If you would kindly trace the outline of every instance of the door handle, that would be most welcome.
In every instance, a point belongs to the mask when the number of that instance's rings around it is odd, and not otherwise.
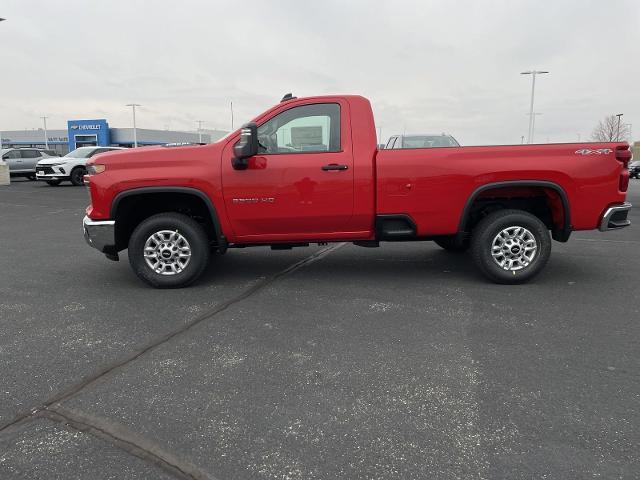
[[[321,167],[322,171],[342,170],[346,170],[348,169],[348,165],[338,164],[329,164]]]

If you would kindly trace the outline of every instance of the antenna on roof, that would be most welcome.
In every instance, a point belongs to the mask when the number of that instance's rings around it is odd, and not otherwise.
[[[290,93],[286,93],[281,100],[281,103],[287,101],[292,100],[298,98],[292,95],[294,94]]]

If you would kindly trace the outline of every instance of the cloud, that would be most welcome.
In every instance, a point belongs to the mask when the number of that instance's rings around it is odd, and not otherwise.
[[[39,126],[39,116],[49,114],[51,128],[64,126],[67,118],[107,117],[113,126],[127,126],[130,120],[126,102],[142,103],[138,123],[145,128],[195,129],[195,120],[205,120],[208,127],[230,128],[230,101],[234,103],[236,125],[274,104],[289,90],[298,96],[331,93],[358,93],[370,98],[384,137],[405,131],[450,132],[465,144],[518,143],[527,130],[531,79],[518,73],[534,67],[551,71],[536,84],[537,140],[570,141],[587,138],[596,122],[606,114],[619,113],[640,132],[640,93],[635,85],[640,74],[635,54],[640,41],[640,5],[636,0],[542,2],[538,1],[353,1],[325,0],[321,2],[279,1],[157,1],[63,2],[5,0],[0,35],[4,75],[0,83],[0,130]]]

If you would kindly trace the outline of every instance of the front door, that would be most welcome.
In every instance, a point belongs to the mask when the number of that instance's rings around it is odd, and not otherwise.
[[[35,171],[37,162],[42,159],[42,155],[39,150],[33,149],[21,149],[22,165],[22,169]]]
[[[278,114],[258,126],[259,154],[249,159],[247,170],[233,170],[231,163],[233,144],[228,145],[223,154],[222,176],[225,205],[236,237],[258,241],[326,238],[333,234],[347,231],[353,213],[354,195],[354,183],[352,149],[348,125],[348,103],[320,103],[293,107]]]
[[[75,148],[90,146],[97,146],[98,142],[97,135],[74,135]]]
[[[2,158],[7,164],[11,173],[16,173],[22,169],[22,160],[21,155],[19,150],[12,150],[4,154]]]

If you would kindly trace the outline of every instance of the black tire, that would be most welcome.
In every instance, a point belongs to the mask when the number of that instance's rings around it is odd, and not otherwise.
[[[473,230],[471,242],[472,256],[474,261],[484,275],[496,283],[507,284],[517,284],[526,282],[538,274],[545,266],[550,256],[551,246],[551,240],[548,228],[541,220],[529,213],[521,210],[508,209],[495,212],[482,219]],[[511,260],[505,255],[494,260],[492,253],[494,241],[503,242],[497,238],[499,233],[512,227],[518,227],[526,229],[527,233],[525,237],[530,239],[529,234],[533,236],[537,248],[530,262],[519,262],[513,266],[520,269],[505,269],[498,264],[500,258],[504,259],[505,266],[509,267]],[[522,239],[507,239],[501,249],[506,248],[506,255],[521,253]],[[518,242],[510,247],[509,242]],[[532,244],[528,243],[530,249]]]
[[[71,183],[75,186],[80,186],[84,185],[84,183],[83,178],[86,173],[86,169],[83,167],[76,167],[71,171],[70,175],[70,179]]]
[[[185,215],[171,212],[154,215],[146,219],[137,226],[129,239],[128,248],[128,255],[130,264],[133,270],[139,278],[148,284],[156,288],[177,288],[187,286],[196,280],[204,271],[208,265],[210,257],[210,251],[209,240],[203,227],[193,219]],[[147,262],[144,256],[145,243],[154,234],[163,231],[176,232],[187,242],[190,249],[191,256],[182,270],[176,273],[164,274],[156,272]],[[174,249],[170,246],[165,249],[161,249],[162,253]],[[158,262],[158,268],[164,269],[163,264]],[[171,267],[167,266],[165,271],[170,271]],[[156,245],[165,245],[157,242]],[[166,261],[171,262],[172,258]]]
[[[56,186],[60,185],[61,181],[62,180],[47,180],[46,183],[51,186]]]
[[[446,237],[441,237],[434,240],[435,243],[446,251],[454,253],[461,253],[467,251],[470,247],[470,239],[460,239],[455,236],[448,236]]]

